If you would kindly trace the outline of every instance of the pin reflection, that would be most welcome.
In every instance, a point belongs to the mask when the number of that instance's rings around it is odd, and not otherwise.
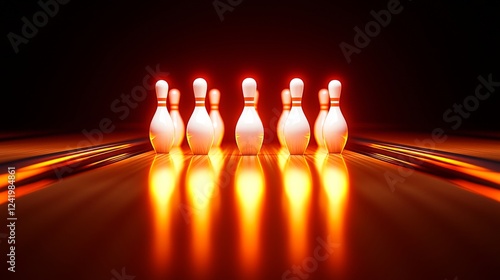
[[[284,172],[284,169],[289,156],[290,156],[287,148],[282,146],[281,146],[277,154],[277,158],[279,169],[280,167],[281,172]]]
[[[228,182],[226,181],[230,178],[226,175],[223,180],[220,176],[224,162],[225,156],[221,148],[219,147],[213,147],[210,151],[209,156],[213,171],[213,181],[216,182],[215,187],[216,192],[221,188],[225,187]],[[220,206],[219,196],[215,196],[212,199],[212,211],[218,211]]]
[[[320,175],[322,182],[323,189],[326,194],[327,215],[328,233],[335,244],[343,244],[345,239],[344,232],[345,216],[346,204],[349,188],[349,182],[348,171],[342,155],[338,154],[330,154],[324,160]],[[343,248],[346,247],[341,245],[336,249],[336,253],[331,256],[331,260],[335,266],[340,267],[345,258]]]
[[[304,156],[293,155],[288,157],[283,173],[284,185],[284,189],[286,197],[286,208],[285,212],[289,219],[289,247],[291,251],[290,253],[293,262],[299,261],[305,257],[308,253],[306,240],[307,240],[308,217],[310,205],[311,191],[311,173]]]
[[[328,153],[324,148],[320,147],[318,147],[314,155],[314,163],[316,167],[316,168],[320,173]]]
[[[172,147],[172,148],[169,153],[173,162],[176,174],[177,175],[179,175],[182,171],[184,167],[184,162],[187,160],[185,156],[184,157],[184,153],[180,147]]]
[[[152,162],[149,174],[149,194],[151,202],[153,215],[153,241],[152,248],[155,262],[154,269],[161,269],[168,261],[171,254],[169,244],[170,239],[171,210],[172,200],[176,191],[176,174],[173,162],[169,154],[157,154],[154,158]]]
[[[224,160],[224,154],[221,148],[219,147],[212,147],[212,148],[209,153],[210,163],[211,161],[214,172],[215,178],[217,178],[221,171]]]
[[[241,156],[235,174],[235,192],[239,210],[240,230],[240,244],[243,263],[249,271],[254,271],[259,257],[259,249],[260,247],[259,236],[262,211],[262,201],[265,189],[264,182],[264,175],[260,161],[257,156]]]
[[[198,272],[203,274],[209,266],[210,246],[210,218],[212,210],[213,199],[216,189],[215,179],[212,164],[209,157],[205,155],[198,155],[192,157],[188,167],[186,175],[187,185],[187,199],[190,210],[191,232],[192,256],[194,256]]]

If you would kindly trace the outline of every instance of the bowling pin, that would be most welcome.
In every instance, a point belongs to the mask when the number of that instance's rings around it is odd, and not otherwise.
[[[172,119],[174,127],[174,142],[173,146],[179,146],[181,145],[184,138],[185,130],[184,123],[178,109],[179,107],[180,95],[180,91],[177,89],[172,89],[169,91],[170,111],[170,115]]]
[[[168,92],[168,84],[165,80],[160,80],[156,82],[157,105],[157,109],[150,124],[150,128],[149,135],[151,143],[156,153],[169,153],[174,141],[174,126],[166,105]]]
[[[224,128],[224,124],[219,111],[220,95],[220,91],[216,89],[212,89],[209,93],[209,100],[211,105],[210,118],[212,122],[212,124],[214,128],[214,138],[213,147],[219,147],[223,138],[225,129]]]
[[[322,89],[318,92],[318,96],[320,105],[320,110],[314,126],[314,136],[317,144],[320,149],[326,150],[326,147],[324,143],[323,128],[324,121],[328,113],[329,109],[329,104],[330,100],[329,93],[327,89]]]
[[[262,122],[255,109],[255,103],[256,81],[251,78],[247,78],[242,82],[242,87],[244,98],[244,108],[235,128],[235,136],[238,147],[242,155],[257,155],[261,148],[264,136],[264,131]]]
[[[292,106],[283,128],[283,133],[286,145],[290,154],[293,155],[299,155],[304,154],[310,139],[310,127],[307,119],[302,109],[301,104],[303,93],[304,84],[302,80],[297,78],[293,78],[290,83],[290,91],[292,103]]]
[[[286,145],[283,134],[283,130],[284,124],[289,114],[291,105],[291,101],[290,90],[288,89],[283,89],[281,93],[281,97],[283,106],[283,109],[277,124],[277,133],[279,142],[282,147],[286,147]]]
[[[195,99],[195,108],[188,122],[186,131],[187,141],[193,154],[198,155],[208,155],[209,152],[213,143],[214,135],[214,129],[210,118],[205,106],[205,99],[207,91],[207,82],[201,78],[197,78],[193,83],[193,87]]]
[[[348,127],[340,108],[341,83],[337,80],[333,80],[329,82],[328,88],[330,99],[330,104],[331,106],[328,113],[323,125],[323,129],[324,141],[326,147],[329,153],[342,153],[348,138]]]

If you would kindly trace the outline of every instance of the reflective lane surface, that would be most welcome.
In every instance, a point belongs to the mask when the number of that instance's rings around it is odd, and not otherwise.
[[[18,189],[20,193],[15,202],[15,273],[7,272],[8,230],[4,225],[0,231],[2,270],[3,279],[126,279],[131,280],[174,279],[473,279],[500,279],[500,205],[497,185],[499,173],[495,161],[484,165],[471,160],[466,164],[451,156],[444,160],[439,156],[377,143],[368,144],[363,140],[342,155],[326,155],[311,149],[305,156],[290,156],[275,147],[265,147],[259,156],[239,156],[236,146],[215,150],[208,156],[192,156],[187,148],[175,150],[170,155],[156,155],[140,141],[85,151],[72,157],[61,155],[60,160],[48,159],[41,166],[48,169],[55,162],[83,157],[91,161],[74,168],[74,173],[60,178],[44,173],[28,173],[35,160],[16,162],[26,167]],[[7,225],[7,189],[2,187],[1,221]],[[454,166],[434,167],[434,160],[458,166],[455,173],[429,172],[437,168],[454,169]],[[400,156],[401,165],[395,164],[395,152],[410,156],[419,156],[420,163]],[[482,173],[469,173],[480,165]],[[103,158],[101,153],[113,153]]]

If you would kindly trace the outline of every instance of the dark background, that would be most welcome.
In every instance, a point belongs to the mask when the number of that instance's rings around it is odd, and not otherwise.
[[[130,94],[133,87],[141,85],[148,65],[154,69],[158,63],[161,71],[170,73],[164,77],[172,87],[181,89],[181,113],[186,124],[194,107],[192,83],[196,77],[205,77],[210,88],[221,89],[221,113],[226,125],[225,141],[233,141],[234,128],[243,106],[241,83],[246,76],[256,78],[260,94],[259,111],[265,127],[272,127],[281,109],[280,93],[293,77],[301,77],[305,83],[303,106],[312,128],[319,108],[317,92],[335,78],[343,83],[341,105],[351,133],[365,129],[430,131],[436,127],[442,127],[449,133],[462,133],[468,131],[500,131],[500,87],[454,131],[443,119],[443,113],[455,103],[462,103],[465,97],[473,94],[478,82],[477,77],[492,74],[495,81],[500,81],[499,60],[500,42],[499,1],[425,1],[421,0],[401,1],[404,11],[391,17],[391,22],[358,54],[353,54],[351,63],[347,62],[339,47],[341,41],[353,45],[354,26],[362,28],[373,19],[369,11],[387,9],[387,1],[260,1],[244,0],[231,11],[225,12],[221,21],[211,1],[118,1],[112,0],[91,2],[75,0],[60,6],[58,13],[47,22],[27,44],[21,44],[16,55],[7,37],[9,31],[21,35],[23,15],[33,22],[33,14],[41,9],[36,1],[2,1],[2,114],[1,131],[24,130],[52,130],[67,132],[98,128],[101,119],[110,118],[118,130],[138,129],[146,133],[156,107],[155,91],[148,91],[148,98],[137,104],[123,120],[109,106],[123,94]]]

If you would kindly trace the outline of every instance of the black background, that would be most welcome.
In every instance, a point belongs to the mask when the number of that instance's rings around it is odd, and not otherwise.
[[[66,132],[97,128],[101,119],[110,118],[118,130],[139,129],[146,132],[156,107],[155,91],[148,91],[148,98],[137,104],[123,120],[109,106],[123,94],[130,94],[132,88],[142,84],[146,65],[154,69],[157,63],[162,71],[170,73],[164,77],[172,88],[181,89],[181,113],[186,124],[194,107],[192,83],[196,77],[205,77],[210,88],[218,88],[222,92],[221,113],[226,125],[226,141],[233,141],[234,128],[243,106],[241,82],[247,75],[256,79],[260,92],[259,111],[265,127],[272,127],[276,112],[281,112],[280,93],[294,76],[302,78],[305,84],[303,107],[312,127],[319,108],[317,92],[335,78],[343,83],[341,105],[351,132],[367,128],[386,130],[412,130],[431,131],[436,127],[442,127],[449,133],[472,131],[500,131],[500,88],[478,106],[456,131],[451,129],[451,123],[443,121],[443,113],[455,103],[462,103],[465,97],[473,94],[478,82],[477,77],[492,74],[495,81],[500,81],[499,60],[500,41],[499,6],[497,1],[401,1],[403,12],[392,16],[391,21],[359,54],[353,54],[351,63],[347,62],[338,45],[343,42],[353,45],[355,25],[362,28],[373,19],[369,11],[387,9],[387,1],[260,1],[244,0],[231,11],[225,12],[221,21],[211,1],[72,1],[59,7],[59,12],[26,43],[19,46],[19,53],[15,53],[6,34],[12,32],[21,35],[23,15],[32,22],[33,14],[41,9],[36,1],[11,1],[2,1],[2,112],[2,131],[19,130],[54,130]]]

